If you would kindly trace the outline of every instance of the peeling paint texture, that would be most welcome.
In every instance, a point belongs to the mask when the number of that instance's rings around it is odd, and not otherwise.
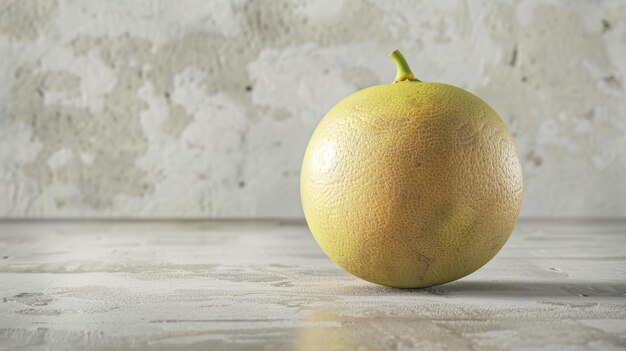
[[[421,80],[448,82],[478,94],[498,110],[517,140],[525,176],[524,217],[626,217],[626,95],[626,4],[622,1],[428,2],[346,1],[303,2],[281,1],[131,1],[94,1],[0,0],[0,217],[302,217],[299,196],[299,168],[306,144],[321,116],[340,99],[367,86],[391,82],[396,69],[386,54],[400,47]]]

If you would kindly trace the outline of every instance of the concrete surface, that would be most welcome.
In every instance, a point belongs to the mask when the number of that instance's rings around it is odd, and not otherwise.
[[[340,99],[362,88],[392,81],[396,70],[387,55],[396,48],[402,49],[420,79],[455,84],[476,93],[495,107],[516,137],[526,178],[523,217],[626,217],[626,123],[625,75],[626,71],[626,3],[622,1],[473,1],[451,0],[432,2],[394,1],[108,1],[0,0],[0,209],[0,217],[302,217],[297,186],[303,150],[318,120]]]
[[[137,223],[83,222],[1,223],[0,233],[0,350],[130,349],[147,350],[535,350],[616,350],[626,348],[626,221],[522,221],[500,254],[479,271],[457,282],[422,290],[401,290],[372,285],[346,274],[327,259],[316,245],[305,226],[297,223],[263,222],[158,222]]]

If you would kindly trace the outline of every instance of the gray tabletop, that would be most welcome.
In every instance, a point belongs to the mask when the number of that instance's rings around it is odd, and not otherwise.
[[[466,278],[442,286],[414,291],[381,287],[356,279],[335,266],[319,249],[303,223],[274,221],[256,222],[168,222],[3,222],[0,226],[0,349],[123,349],[298,350],[485,350],[626,349],[626,221],[521,221],[504,249],[486,266]]]

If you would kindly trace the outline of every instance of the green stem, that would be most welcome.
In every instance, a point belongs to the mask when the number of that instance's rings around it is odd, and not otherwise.
[[[397,73],[394,82],[398,82],[407,80],[412,81],[420,81],[416,79],[409,66],[406,60],[402,54],[399,50],[396,50],[390,54],[390,56],[396,64],[397,69]]]

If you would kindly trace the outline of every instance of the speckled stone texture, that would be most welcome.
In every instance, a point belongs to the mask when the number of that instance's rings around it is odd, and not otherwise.
[[[626,101],[624,87],[626,72],[626,3],[622,1],[440,1],[434,2],[390,1],[102,1],[2,0],[0,8],[0,217],[302,217],[299,195],[299,171],[305,146],[316,124],[331,106],[356,90],[393,80],[395,67],[387,55],[397,47],[402,50],[420,79],[455,84],[481,96],[497,110],[514,134],[522,158],[525,177],[524,217],[626,216]]]
[[[623,350],[626,346],[626,223],[622,221],[522,221],[501,253],[483,268],[459,281],[427,289],[394,289],[371,284],[346,274],[323,254],[302,223],[256,222],[160,222],[130,223],[112,222],[0,223],[0,350],[312,350],[406,351],[413,350],[491,350],[547,351],[558,350]]]

